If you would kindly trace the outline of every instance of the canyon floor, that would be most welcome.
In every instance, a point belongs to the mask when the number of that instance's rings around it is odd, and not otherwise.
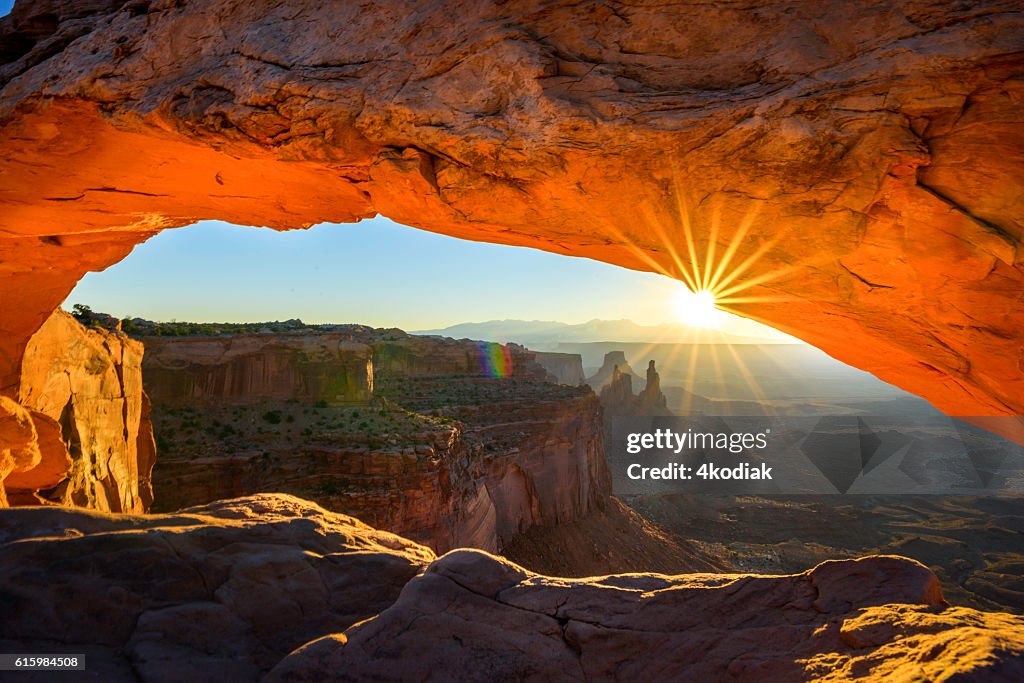
[[[751,497],[662,495],[627,497],[632,507],[675,537],[685,538],[732,571],[763,573],[787,573],[800,571],[826,560],[874,554],[894,554],[912,558],[931,568],[941,580],[945,595],[955,604],[1024,614],[1024,497],[916,496],[807,496]]]

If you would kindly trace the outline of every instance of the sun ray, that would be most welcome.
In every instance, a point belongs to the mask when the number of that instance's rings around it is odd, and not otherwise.
[[[694,276],[690,271],[688,266],[680,257],[674,246],[673,240],[669,239],[662,222],[658,220],[649,206],[645,205],[643,211],[647,217],[649,223],[655,230],[657,237],[665,247],[680,273],[690,287],[694,291],[698,289],[697,282]]]
[[[634,360],[640,360],[641,363],[645,363],[649,359],[656,347],[664,343],[672,343],[669,336],[670,332],[666,330],[660,332],[655,336],[654,340],[646,343],[634,356]],[[627,362],[630,360],[627,357]]]
[[[719,282],[716,292],[721,295],[727,295],[726,288],[734,281],[756,263],[778,242],[778,237],[765,242],[761,245],[749,256],[745,259],[725,277]]]
[[[712,362],[717,382],[720,387],[724,388],[725,384],[725,377],[721,367],[721,363],[718,354],[718,345],[710,345],[710,349],[712,358]]]
[[[727,298],[732,295],[786,276],[792,273],[832,260],[830,255],[818,255],[762,274],[751,278],[731,287],[717,291],[717,296]]]
[[[753,224],[753,223],[760,211],[760,204],[752,204],[745,213],[743,218],[740,223],[736,232],[730,241],[722,258],[709,282],[708,288],[712,291],[716,291],[719,287],[720,280],[728,267]]]
[[[748,296],[746,297],[728,297],[722,298],[716,297],[716,305],[720,308],[731,304],[758,303],[782,303],[802,300],[798,297],[792,296]]]
[[[683,416],[690,415],[692,408],[693,397],[695,393],[695,374],[698,358],[700,351],[700,345],[695,344],[690,345],[691,353],[684,386],[687,392],[684,398],[682,409]]]
[[[758,402],[765,407],[769,415],[775,415],[773,407],[768,402],[767,396],[763,391],[759,384],[731,343],[726,342],[725,345],[732,356],[744,379],[754,394]]]
[[[710,231],[708,243],[706,249],[706,257],[704,265],[704,278],[701,282],[701,289],[705,291],[710,290],[710,284],[714,267],[715,254],[720,224],[720,217],[721,202],[715,202],[712,211],[710,223]]]
[[[606,228],[613,234],[620,244],[624,246],[632,253],[649,266],[657,273],[671,279],[677,279],[674,275],[666,269],[659,263],[647,252],[639,247],[621,230],[609,223]]]
[[[691,260],[692,270],[695,284],[701,282],[701,271],[694,237],[688,209],[684,200],[678,176],[678,170],[673,166],[673,177],[676,190],[675,195],[680,221],[682,225],[689,255]],[[699,287],[695,287],[694,290],[699,289]]]

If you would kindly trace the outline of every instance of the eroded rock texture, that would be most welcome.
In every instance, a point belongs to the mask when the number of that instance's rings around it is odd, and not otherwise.
[[[1013,681],[1024,675],[1024,622],[1019,617],[946,606],[936,576],[915,561],[891,556],[873,556],[858,560],[826,562],[802,574],[787,576],[634,574],[575,580],[539,576],[501,559],[476,551],[458,550],[439,559],[407,586],[395,604],[376,618],[303,647],[283,660],[268,676],[268,682],[340,680],[417,681],[559,680],[574,681],[645,680],[766,681],[879,679],[985,681]]]
[[[86,271],[108,266],[156,231],[208,218],[284,229],[382,214],[406,224],[473,239],[524,245],[671,275],[732,278],[732,307],[819,346],[836,357],[928,399],[945,412],[962,415],[1015,415],[1024,412],[1024,377],[1021,249],[1024,186],[1024,18],[1018,0],[876,0],[854,4],[833,0],[790,6],[764,0],[738,4],[518,2],[317,3],[306,0],[228,0],[55,3],[21,0],[0,25],[2,40],[0,242],[0,387],[10,396],[26,341]]]
[[[145,384],[152,397],[160,458],[153,473],[157,509],[165,511],[261,491],[282,491],[314,500],[328,509],[353,515],[372,525],[411,538],[441,552],[463,545],[496,551],[531,526],[564,524],[605,506],[611,487],[604,455],[600,404],[588,387],[556,386],[523,347],[410,335],[403,332],[352,325],[274,335],[240,335],[216,337],[146,337]]]
[[[255,681],[293,648],[379,613],[396,599],[403,585],[435,557],[429,549],[285,494],[267,494],[214,503],[168,515],[113,515],[65,509],[18,508],[0,511],[0,644],[4,651],[86,653],[88,672],[98,680],[155,683],[177,681]],[[39,681],[53,680],[53,673],[40,672]]]
[[[33,505],[52,503],[115,512],[147,512],[153,499],[150,477],[155,460],[155,446],[149,419],[149,403],[142,384],[142,344],[119,333],[96,327],[84,327],[63,310],[55,311],[29,342],[21,369],[18,395],[21,403],[0,403],[0,415],[9,410],[8,422],[25,428],[10,437],[0,417],[0,442],[13,453],[0,473],[0,487],[4,488],[10,504]],[[17,457],[34,448],[38,453],[31,457]],[[21,422],[12,417],[21,414]]]
[[[266,334],[223,337],[168,338],[150,337],[146,339],[145,381],[154,402],[164,410],[179,407],[205,407],[227,403],[237,404],[292,400],[310,402],[323,401],[329,403],[364,403],[373,396],[373,368],[371,350],[367,345],[351,341],[351,335],[333,334],[305,335],[282,335]]]

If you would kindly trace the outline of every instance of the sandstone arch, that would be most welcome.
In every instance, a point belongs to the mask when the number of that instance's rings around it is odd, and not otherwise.
[[[468,238],[523,245],[681,276],[679,264],[691,262],[683,237],[684,218],[693,225],[699,263],[713,242],[718,259],[736,241],[733,265],[764,252],[736,281],[751,285],[736,307],[929,400],[950,414],[1008,416],[1024,413],[1024,276],[1020,245],[1024,214],[1024,17],[1016,0],[963,3],[939,0],[825,1],[782,6],[772,2],[667,4],[655,2],[419,2],[317,3],[306,0],[43,0],[19,3],[0,25],[0,379],[0,393],[16,397],[19,364],[27,340],[85,272],[105,268],[157,231],[211,218],[284,229],[382,214],[409,225]]]

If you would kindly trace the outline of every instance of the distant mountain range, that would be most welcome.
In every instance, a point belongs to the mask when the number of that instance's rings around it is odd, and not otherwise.
[[[640,325],[630,320],[605,320],[596,319],[580,324],[570,324],[553,321],[496,320],[484,322],[463,323],[440,329],[412,331],[414,335],[438,335],[460,339],[464,338],[505,343],[512,342],[534,347],[548,346],[566,342],[577,343],[601,341],[655,343],[748,344],[783,344],[796,342],[778,337],[760,337],[739,335],[721,330],[696,328],[686,325],[669,323],[651,326]]]

